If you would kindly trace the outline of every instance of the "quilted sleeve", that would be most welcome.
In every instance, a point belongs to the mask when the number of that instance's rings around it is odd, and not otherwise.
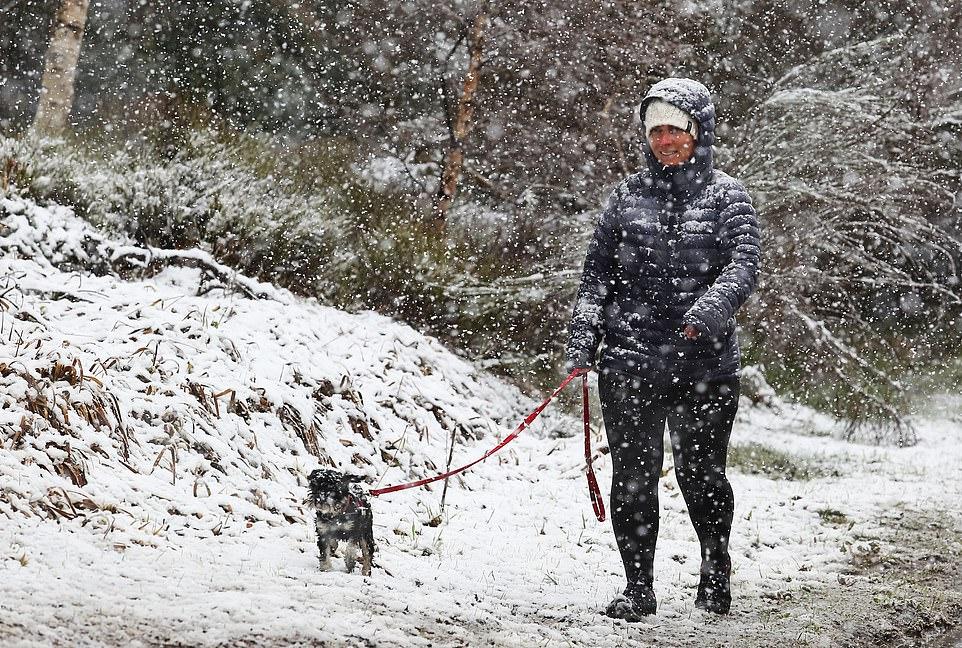
[[[694,304],[685,315],[684,323],[694,325],[702,334],[712,338],[721,337],[729,320],[756,287],[760,253],[760,232],[757,217],[748,194],[742,185],[735,183],[727,192],[719,208],[719,247],[727,264],[710,287]]]
[[[569,371],[575,368],[591,367],[594,363],[596,353],[604,332],[604,309],[618,271],[617,248],[620,237],[619,212],[619,190],[615,189],[598,219],[587,251],[579,290],[569,328],[565,367]]]

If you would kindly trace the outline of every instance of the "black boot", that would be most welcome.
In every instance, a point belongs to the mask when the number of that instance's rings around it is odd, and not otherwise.
[[[707,570],[703,569],[700,578],[694,607],[716,614],[728,614],[731,606],[730,575],[731,570],[730,560],[726,560],[724,564]]]
[[[655,614],[657,604],[651,583],[643,582],[630,585],[625,589],[624,593],[615,597],[607,607],[605,613],[609,617],[634,622],[640,621],[646,616]]]

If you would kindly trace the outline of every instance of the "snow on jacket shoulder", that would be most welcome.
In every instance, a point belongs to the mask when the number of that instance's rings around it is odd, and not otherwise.
[[[668,79],[654,86],[642,103],[641,111],[655,97],[670,101],[699,119],[699,135],[693,160],[679,167],[660,166],[646,142],[645,151],[648,168],[623,180],[612,194],[598,220],[587,251],[583,275],[570,326],[566,360],[568,368],[593,366],[599,345],[603,342],[600,367],[635,374],[654,383],[719,379],[737,374],[741,362],[735,331],[735,313],[756,286],[760,247],[757,218],[746,189],[735,179],[713,168],[711,146],[714,141],[714,111],[707,88],[689,80]],[[699,329],[699,339],[689,340],[681,334],[687,323]]]

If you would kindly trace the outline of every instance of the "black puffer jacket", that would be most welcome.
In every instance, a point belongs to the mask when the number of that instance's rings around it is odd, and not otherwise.
[[[713,168],[712,145],[714,141],[715,113],[708,89],[695,81],[671,78],[654,85],[639,107],[643,118],[649,102],[658,97],[686,111],[699,121],[699,133],[693,158],[683,165],[667,168],[658,162],[646,141],[644,147],[648,168],[625,179],[614,191],[598,221],[588,249],[580,288],[571,323],[566,358],[568,368],[593,366],[598,345],[604,340],[599,367],[635,374],[654,384],[718,379],[737,375],[740,363],[734,315],[756,285],[760,246],[757,218],[745,188],[736,180]],[[692,342],[681,334],[686,324],[693,324],[701,334]]]

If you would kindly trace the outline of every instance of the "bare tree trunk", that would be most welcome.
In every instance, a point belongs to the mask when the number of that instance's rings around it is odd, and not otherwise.
[[[45,135],[60,135],[66,128],[73,101],[75,76],[88,10],[88,0],[63,0],[55,19],[47,52],[45,57],[39,104],[32,127],[35,132]]]
[[[481,11],[476,15],[468,38],[469,62],[451,131],[450,146],[446,154],[438,192],[435,198],[433,219],[436,226],[443,228],[446,220],[446,214],[455,197],[464,162],[464,143],[473,125],[472,118],[474,107],[474,98],[479,84],[484,40],[488,19],[487,12]]]

